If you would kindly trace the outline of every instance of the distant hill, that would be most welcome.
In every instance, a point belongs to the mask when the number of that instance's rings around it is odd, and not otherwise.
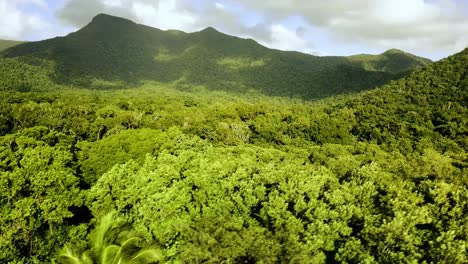
[[[175,30],[164,31],[135,23],[126,19],[100,14],[85,27],[64,37],[59,37],[42,41],[26,43],[12,47],[3,52],[2,56],[8,58],[20,58],[24,61],[29,61],[33,58],[45,59],[55,65],[55,71],[52,75],[55,82],[90,88],[108,88],[123,87],[129,84],[137,84],[144,80],[154,80],[167,83],[177,83],[180,87],[198,85],[203,85],[210,89],[218,89],[241,92],[253,89],[269,95],[296,96],[307,98],[319,98],[337,94],[369,89],[406,75],[409,70],[427,65],[431,61],[403,52],[388,51],[380,55],[362,55],[347,57],[322,57],[296,52],[289,52],[269,49],[250,39],[244,39],[224,34],[210,27],[196,33],[187,33]]]
[[[432,61],[428,59],[416,56],[412,54],[396,49],[390,49],[381,54],[377,55],[364,54],[356,55],[349,56],[348,59],[352,61],[361,65],[365,70],[376,71],[383,71],[392,73],[396,74],[410,70],[411,70],[422,65],[426,65],[432,63]]]
[[[11,47],[24,43],[23,41],[6,40],[0,40],[0,51],[2,51]]]

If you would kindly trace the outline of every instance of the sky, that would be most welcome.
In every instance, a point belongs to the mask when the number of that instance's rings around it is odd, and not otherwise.
[[[335,55],[348,55],[365,53],[378,54],[390,48],[395,48],[435,60],[443,58],[460,51],[468,46],[468,0],[270,0],[88,0],[0,0],[0,39],[6,39],[36,41],[57,36],[64,36],[88,24],[96,14],[103,13],[124,17],[139,23],[162,29],[177,29],[189,32],[198,31],[210,26],[224,33],[245,38],[251,38],[268,47],[283,50],[293,50],[322,56]]]

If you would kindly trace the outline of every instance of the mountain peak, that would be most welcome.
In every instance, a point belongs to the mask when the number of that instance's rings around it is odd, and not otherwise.
[[[97,24],[104,23],[117,23],[124,24],[122,23],[129,24],[134,24],[136,23],[132,21],[124,18],[110,15],[102,13],[101,13],[97,15],[92,19],[91,23],[99,23]]]
[[[393,48],[386,51],[379,55],[382,55],[388,57],[401,57],[399,58],[405,57],[410,60],[412,60],[419,63],[420,65],[418,66],[423,66],[427,64],[432,63],[432,60],[426,58],[420,57],[416,55],[397,49]]]
[[[404,54],[407,53],[399,49],[393,48],[388,50],[387,50],[381,54]]]
[[[199,32],[215,33],[219,33],[219,31],[212,27],[208,27],[206,28]]]

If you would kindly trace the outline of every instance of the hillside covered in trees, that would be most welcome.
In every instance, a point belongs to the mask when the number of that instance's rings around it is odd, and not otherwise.
[[[0,54],[4,58],[15,58],[22,63],[35,66],[40,62],[50,64],[53,70],[49,75],[55,83],[95,89],[113,89],[139,85],[144,81],[150,80],[173,85],[181,89],[190,89],[195,85],[203,86],[208,89],[241,92],[252,90],[268,95],[299,97],[307,99],[318,98],[370,89],[406,75],[414,69],[429,64],[430,60],[422,58],[397,50],[390,50],[379,55],[360,55],[348,57],[321,57],[295,52],[288,52],[269,49],[250,39],[244,39],[224,34],[210,27],[198,32],[190,33],[174,30],[164,31],[135,23],[127,19],[101,14],[93,19],[87,26],[67,36],[36,42],[31,42],[15,46]]]
[[[266,49],[253,41],[227,36],[212,29],[190,34],[177,31],[162,31],[101,14],[84,28],[66,37],[18,45],[5,51],[0,65],[0,263],[112,263],[110,259],[130,264],[132,259],[147,263],[468,263],[468,107],[468,49],[434,64],[394,49],[377,56],[321,57]],[[407,76],[374,90],[315,101],[265,95],[295,95],[310,98],[365,89],[390,80],[417,66],[424,65]]]

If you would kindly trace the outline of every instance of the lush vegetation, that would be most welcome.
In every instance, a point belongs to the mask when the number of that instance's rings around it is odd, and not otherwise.
[[[202,85],[212,90],[219,90],[245,92],[251,89],[266,95],[295,96],[307,99],[328,97],[328,96],[373,88],[405,75],[414,68],[427,65],[430,61],[401,51],[391,50],[377,56],[370,55],[347,57],[320,57],[294,52],[286,52],[268,49],[249,39],[243,39],[223,34],[212,28],[189,34],[179,31],[163,31],[134,23],[125,19],[99,14],[91,23],[78,31],[67,36],[19,45],[4,51],[1,56],[11,58],[20,58],[23,62],[34,65],[39,57],[54,66],[50,75],[52,80],[57,83],[95,89],[113,89],[140,85],[143,80],[151,80],[174,85],[180,89],[189,89],[194,85]]]
[[[147,81],[135,89],[89,90],[57,85],[51,80],[55,65],[49,61],[31,58],[3,59],[0,64],[0,70],[19,72],[16,78],[1,78],[0,101],[0,263],[110,263],[102,259],[128,261],[142,253],[151,261],[193,263],[318,263],[331,262],[354,263],[466,263],[468,259],[468,173],[468,107],[468,50],[416,71],[409,76],[372,91],[313,102],[277,97],[268,97],[252,91],[242,94],[211,91],[204,86],[193,85],[190,92],[172,89],[179,86]],[[262,67],[264,60],[226,59],[219,63],[231,68]],[[170,60],[172,55],[168,52],[157,59]],[[170,32],[175,36],[186,35],[178,32]]]

